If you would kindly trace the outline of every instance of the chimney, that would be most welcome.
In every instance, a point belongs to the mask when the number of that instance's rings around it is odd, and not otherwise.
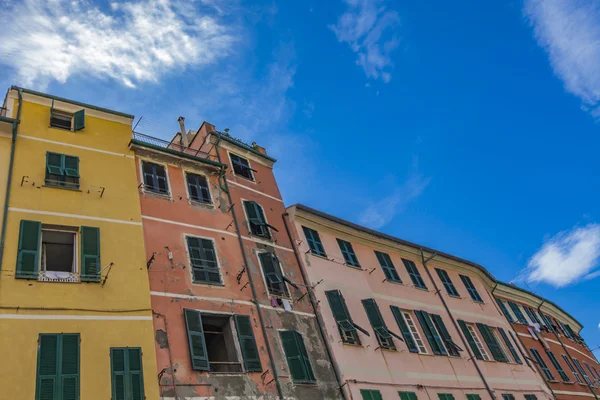
[[[260,146],[255,142],[252,142],[252,146],[255,150],[264,155],[267,155],[266,149],[264,147]]]
[[[183,146],[187,148],[189,145],[189,143],[187,135],[185,128],[184,122],[185,118],[181,116],[178,119],[178,120],[180,127],[180,133],[183,145]]]

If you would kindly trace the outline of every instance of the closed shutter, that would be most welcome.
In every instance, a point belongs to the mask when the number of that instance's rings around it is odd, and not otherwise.
[[[498,330],[502,338],[512,355],[514,360],[519,364],[522,364],[522,361],[510,340],[509,339],[504,330],[504,329],[499,327]]]
[[[395,349],[394,343],[381,314],[378,306],[374,299],[363,299],[362,303],[369,320],[376,334],[376,336],[381,347],[389,349]]]
[[[39,336],[38,355],[38,363],[36,385],[36,400],[79,400],[79,334],[42,334]]]
[[[283,295],[287,296],[288,294],[287,288],[284,282],[279,262],[275,255],[269,252],[270,253],[260,253],[259,258],[267,284],[269,293],[279,295]]]
[[[280,331],[280,335],[287,360],[292,380],[296,382],[314,382],[315,380],[306,352],[302,338],[296,331],[286,330],[288,331]]]
[[[62,154],[47,152],[46,155],[46,167],[48,174],[57,175],[64,175],[64,166],[63,162],[64,160]]]
[[[479,360],[483,360],[483,357],[475,341],[467,327],[467,326],[464,320],[459,320],[457,321],[475,357]]]
[[[402,334],[404,338],[406,344],[410,352],[415,353],[419,352],[418,348],[413,338],[409,328],[405,321],[399,308],[395,306],[390,306],[392,313],[394,316]],[[408,391],[404,393],[409,393]]]
[[[546,378],[546,379],[551,381],[555,379],[554,378],[546,364],[537,350],[531,347],[530,351],[533,356],[533,357],[540,368],[544,374]]]
[[[398,273],[390,258],[388,254],[377,251],[374,252],[379,262],[382,269],[387,280],[398,283],[402,283]]]
[[[375,390],[365,389],[361,389],[360,391],[362,399],[365,400],[382,400],[382,396],[380,392],[381,391]]]
[[[85,127],[85,110],[83,109],[78,111],[73,114],[74,118],[74,131],[78,131],[84,129]]]
[[[111,349],[111,360],[112,382],[112,400],[125,400],[126,396],[126,369],[125,364],[126,354],[126,349],[121,348],[119,349]]]
[[[445,349],[441,338],[438,334],[428,313],[424,311],[415,310],[415,313],[431,347],[434,354],[439,355],[447,355],[447,351]]]
[[[338,238],[337,241],[340,249],[344,258],[346,264],[350,266],[360,268],[360,264],[356,255],[354,251],[351,243],[344,240]]]
[[[318,232],[317,231],[303,226],[303,231],[312,253],[323,257],[327,257],[326,253],[323,246]]]
[[[16,274],[16,278],[33,279],[37,279],[38,275],[38,270],[40,251],[41,227],[41,223],[36,221],[21,220],[20,227],[20,232],[18,250]]]
[[[58,359],[59,335],[43,334],[39,336],[38,355],[37,377],[36,388],[36,400],[58,400],[59,379],[58,372]]]
[[[460,275],[459,276],[468,292],[470,295],[473,301],[479,302],[483,302],[483,301],[469,276]]]
[[[111,348],[110,352],[111,360],[112,390],[112,400],[141,400],[145,399],[144,392],[141,351],[141,348]]]
[[[485,325],[486,324],[476,323],[477,326],[492,355],[495,360],[501,362],[508,362],[499,344],[493,334],[489,326]]]
[[[511,301],[507,301],[511,309],[517,318],[518,322],[523,324],[527,324],[527,321],[520,308],[517,304]]]
[[[60,336],[62,340],[61,347],[61,389],[62,395],[61,400],[79,400],[79,335],[68,334],[64,334]]]
[[[447,271],[437,268],[435,268],[437,274],[446,290],[448,295],[457,297],[460,296],[449,276],[447,272]]]
[[[100,232],[99,228],[82,226],[81,229],[81,262],[82,266],[81,277],[82,281],[96,282],[100,281],[100,271],[101,267],[100,262]]]
[[[466,396],[467,400],[481,400],[481,397],[477,394],[467,394]]]
[[[399,396],[400,396],[400,400],[418,400],[418,399],[417,395],[413,392],[398,392]]]
[[[330,290],[325,292],[326,296],[333,315],[338,327],[343,342],[353,344],[360,344],[360,340],[355,326],[349,313],[342,294],[339,290]]]
[[[496,300],[501,310],[509,322],[513,324],[514,320],[508,311],[508,310],[504,301],[498,298],[496,298]]]
[[[128,355],[127,359],[128,363],[128,383],[130,383],[131,393],[131,400],[144,400],[144,393],[143,376],[142,367],[141,348],[128,348]]]
[[[564,371],[556,358],[552,352],[546,349],[546,353],[551,362],[564,382],[570,382],[569,378]]]
[[[79,158],[75,156],[69,156],[65,155],[64,158],[64,173],[66,176],[73,177],[79,177]]]
[[[439,315],[435,314],[431,314],[431,318],[432,318],[435,325],[438,329],[440,335],[445,344],[448,351],[450,355],[455,356],[459,356],[459,351],[463,351],[459,346],[455,344],[450,335],[442,319]]]
[[[410,260],[402,259],[406,269],[412,281],[414,286],[423,289],[427,289],[426,285],[420,274],[419,270],[414,262]]]
[[[246,315],[235,315],[234,318],[239,341],[243,357],[245,369],[248,372],[261,372],[262,368],[259,354],[252,326],[250,317]]]
[[[184,309],[184,313],[186,324],[190,354],[191,358],[192,370],[209,371],[209,364],[200,311]]]

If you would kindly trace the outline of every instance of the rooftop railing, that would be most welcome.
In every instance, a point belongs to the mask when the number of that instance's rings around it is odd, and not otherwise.
[[[142,134],[134,131],[132,134],[132,139],[137,141],[142,142],[155,147],[158,147],[178,152],[199,158],[214,160],[215,157],[206,152],[184,146],[181,144],[164,140],[154,137]]]

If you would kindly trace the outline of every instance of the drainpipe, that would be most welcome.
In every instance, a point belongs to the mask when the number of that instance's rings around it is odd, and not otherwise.
[[[459,327],[446,302],[441,293],[441,291],[438,287],[426,263],[435,257],[435,253],[426,260],[424,257],[424,252],[422,248],[420,249],[422,261],[425,270],[434,287],[434,288],[446,311],[450,317],[454,327],[459,334],[464,347],[469,355],[472,362],[476,369],[478,374],[482,380],[487,391],[493,400],[497,399],[485,378],[473,354],[471,354],[471,350],[466,340],[463,336],[462,331]]]
[[[244,266],[246,270],[252,293],[254,302],[256,306],[262,333],[263,334],[271,367],[279,396],[280,400],[284,400],[283,390],[280,383],[276,365],[269,341],[267,332],[256,290],[250,269],[243,243],[241,232],[234,208],[233,203],[226,178],[223,175],[223,179],[234,223],[237,233],[238,240],[242,255]],[[220,133],[214,132],[217,136],[217,140],[215,144],[215,148],[218,160],[221,164],[221,159],[218,146],[221,139]]]
[[[2,265],[5,242],[6,230],[11,187],[14,163],[14,156],[18,131],[20,120],[22,105],[22,89],[13,85],[11,88],[17,90],[18,94],[18,102],[19,102],[16,121],[13,121],[12,132],[12,138],[8,174],[7,184],[6,188],[4,210],[2,224],[2,230],[0,240],[0,270],[2,269]]]
[[[286,211],[282,216],[282,217],[286,231],[291,243],[297,263],[299,266],[303,281],[308,293],[309,298],[316,317],[317,324],[320,334],[325,346],[328,357],[333,367],[333,371],[337,381],[339,389],[343,399],[347,400],[345,392],[343,388],[343,383],[341,374],[339,367],[335,361],[323,326],[324,326],[321,316],[317,309],[317,305],[312,288],[309,284],[308,278],[300,257],[294,238],[292,236],[288,223],[287,218],[289,215]]]

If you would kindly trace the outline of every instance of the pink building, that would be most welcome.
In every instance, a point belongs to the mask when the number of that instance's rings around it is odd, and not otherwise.
[[[348,399],[376,400],[381,399],[423,400],[486,399],[519,400],[552,399],[551,392],[522,347],[513,328],[503,316],[490,292],[496,281],[486,269],[474,263],[365,228],[302,205],[287,208],[293,226],[294,244],[317,301],[323,327]]]

